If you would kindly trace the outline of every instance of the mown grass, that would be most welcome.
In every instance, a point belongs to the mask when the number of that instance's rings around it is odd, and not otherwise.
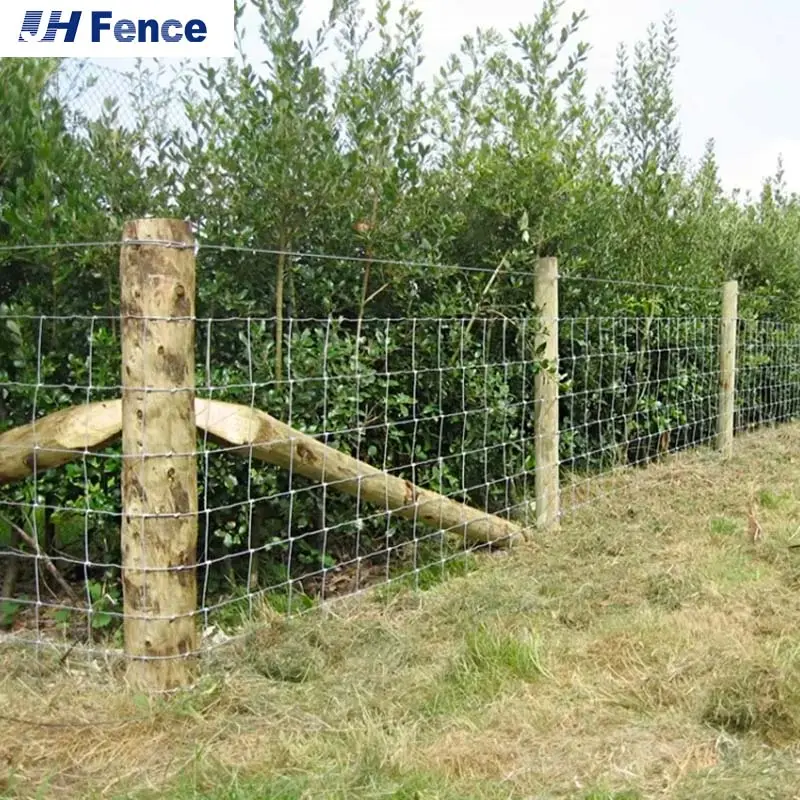
[[[593,500],[564,519],[561,532],[543,536],[505,556],[476,556],[412,581],[426,591],[396,585],[288,620],[266,607],[261,626],[212,656],[199,688],[165,701],[126,694],[111,669],[7,649],[0,659],[0,797],[237,799],[364,798],[632,800],[636,798],[800,798],[800,550],[789,546],[800,541],[800,427],[790,426],[740,437],[729,463],[703,452],[684,454],[661,464],[592,482]],[[751,537],[755,517],[761,535]]]

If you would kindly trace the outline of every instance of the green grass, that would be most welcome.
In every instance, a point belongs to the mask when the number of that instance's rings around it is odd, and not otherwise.
[[[780,493],[767,489],[761,489],[758,493],[758,502],[760,506],[766,509],[773,510],[780,508],[786,502],[791,500],[791,493]]]
[[[715,517],[710,520],[710,527],[711,533],[718,537],[732,537],[740,532],[741,524],[736,520],[722,516],[720,517]]]
[[[541,642],[536,634],[527,630],[508,632],[494,626],[480,625],[476,630],[468,632],[457,654],[439,677],[432,681],[430,699],[424,706],[424,713],[438,715],[458,713],[477,713],[510,685],[535,682],[548,674],[543,658]]]
[[[0,796],[12,798],[250,798],[487,800],[521,798],[586,800],[784,798],[796,796],[800,737],[800,551],[788,546],[798,538],[800,498],[788,458],[800,448],[800,426],[739,437],[730,462],[699,451],[594,483],[597,498],[564,520],[560,532],[536,538],[504,557],[471,556],[432,566],[432,553],[420,553],[420,570],[383,589],[286,619],[274,598],[264,603],[261,624],[207,658],[199,687],[169,699],[149,699],[124,692],[118,672],[73,653],[63,664],[47,651],[4,650],[0,656]],[[753,514],[764,534],[755,542],[748,535]]]
[[[402,567],[403,571],[391,576],[391,582],[385,585],[376,587],[374,594],[377,600],[386,602],[410,590],[426,591],[449,579],[466,575],[478,568],[478,560],[473,553],[444,553],[444,560],[438,547],[422,548],[417,568]]]
[[[382,768],[379,764],[367,762],[354,765],[350,768],[337,770],[334,774],[266,777],[252,777],[229,775],[219,780],[226,773],[223,767],[207,768],[189,780],[185,779],[172,787],[170,795],[175,800],[263,800],[305,800],[322,796],[328,800],[347,800],[353,796],[367,800],[423,800],[427,798],[439,800],[477,800],[488,797],[504,797],[497,790],[480,788],[472,789],[466,786],[456,789],[440,777],[417,773],[398,773]],[[163,794],[141,792],[116,796],[115,800],[158,800]]]

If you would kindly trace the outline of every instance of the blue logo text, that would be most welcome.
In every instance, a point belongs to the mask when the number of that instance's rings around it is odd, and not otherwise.
[[[176,19],[168,19],[161,21],[154,19],[134,19],[121,18],[114,20],[113,11],[92,11],[90,23],[92,43],[99,43],[110,36],[118,43],[177,43],[183,41],[200,44],[206,40],[208,32],[206,23],[200,19],[191,19],[184,23]],[[74,11],[69,14],[59,11],[51,11],[44,33],[40,36],[44,15],[44,11],[26,11],[19,33],[19,42],[55,42],[58,34],[62,34],[64,43],[74,43],[82,20],[82,11]]]

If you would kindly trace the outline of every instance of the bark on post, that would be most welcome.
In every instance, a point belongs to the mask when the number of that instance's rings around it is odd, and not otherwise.
[[[536,521],[537,528],[544,530],[558,529],[560,514],[559,469],[558,355],[558,275],[557,258],[539,258],[535,274],[534,293],[535,303],[540,313],[541,328],[535,339],[536,357],[544,360],[544,366],[535,373],[534,392],[534,405]]]
[[[127,222],[124,231],[121,251],[122,413],[123,468],[122,483],[122,544],[125,652],[129,660],[128,680],[135,689],[154,692],[168,691],[187,685],[193,680],[198,641],[196,621],[196,565],[197,527],[196,439],[194,397],[195,356],[195,266],[193,236],[189,224],[181,220],[149,219]]]
[[[738,309],[738,281],[729,281],[724,284],[723,290],[722,313],[720,324],[719,365],[720,369],[719,388],[719,408],[717,434],[717,448],[726,459],[732,454],[734,430],[736,348]]]

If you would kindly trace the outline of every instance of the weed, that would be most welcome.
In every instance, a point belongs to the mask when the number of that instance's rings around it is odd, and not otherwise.
[[[477,630],[467,635],[465,642],[465,651],[462,662],[464,669],[469,672],[500,675],[505,674],[513,678],[525,681],[533,681],[548,674],[543,662],[539,637],[527,631],[522,631],[516,634],[504,632],[482,624]]]

